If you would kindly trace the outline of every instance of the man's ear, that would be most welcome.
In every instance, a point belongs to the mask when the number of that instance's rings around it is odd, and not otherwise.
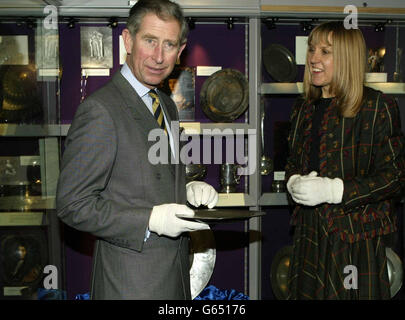
[[[186,43],[182,44],[184,45],[181,45],[178,53],[177,60],[181,59],[180,58],[180,56],[186,45]]]
[[[122,35],[124,44],[127,54],[131,54],[132,52],[133,41],[132,36],[127,28],[126,28],[122,31]]]

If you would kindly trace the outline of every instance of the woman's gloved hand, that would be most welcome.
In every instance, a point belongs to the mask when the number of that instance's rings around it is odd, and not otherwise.
[[[327,177],[318,177],[317,172],[313,171],[308,175],[295,177],[294,179],[287,188],[295,202],[307,206],[315,206],[323,203],[336,204],[341,203],[343,195],[344,187],[343,180],[339,178],[331,179]],[[288,180],[290,181],[293,176]]]

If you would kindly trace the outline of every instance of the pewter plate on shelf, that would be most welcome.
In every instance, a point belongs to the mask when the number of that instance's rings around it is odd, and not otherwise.
[[[187,217],[183,217],[181,218],[200,221],[207,223],[214,223],[231,221],[238,220],[244,220],[256,217],[265,215],[265,212],[259,211],[240,210],[230,209],[197,209],[193,218]]]
[[[227,68],[227,69],[220,70],[211,75],[203,84],[200,93],[200,106],[205,115],[210,119],[216,122],[232,122],[240,116],[247,110],[249,102],[249,85],[245,76],[239,70]]]
[[[279,82],[291,82],[295,80],[297,73],[297,68],[294,56],[292,54],[287,48],[279,44],[271,44],[265,48],[263,52],[263,63],[267,72],[268,72],[273,79]]]
[[[288,296],[288,276],[289,268],[291,263],[291,259],[293,252],[293,247],[289,245],[282,248],[276,253],[274,257],[271,265],[270,276],[271,286],[274,296],[279,300],[286,300]]]

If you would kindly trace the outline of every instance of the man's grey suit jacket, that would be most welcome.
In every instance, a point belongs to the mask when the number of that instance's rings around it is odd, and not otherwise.
[[[152,165],[148,159],[149,148],[157,142],[148,140],[149,131],[158,127],[157,122],[142,100],[121,73],[117,72],[110,82],[90,96],[79,106],[67,135],[58,185],[56,202],[58,215],[65,223],[79,230],[88,232],[98,237],[94,250],[91,289],[91,298],[96,299],[190,299],[188,247],[188,237],[184,236],[174,239],[152,233],[145,243],[144,241],[152,206],[168,203],[186,204],[185,173],[184,165]],[[177,108],[169,97],[159,92],[161,102],[169,121],[178,120]]]

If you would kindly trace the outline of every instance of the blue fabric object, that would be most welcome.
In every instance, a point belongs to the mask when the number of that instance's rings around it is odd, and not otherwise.
[[[78,294],[75,296],[75,300],[90,300],[90,295],[89,293],[85,293],[83,294]]]
[[[50,289],[38,288],[37,293],[37,299],[40,300],[67,300],[67,298],[66,291],[54,289]]]
[[[214,286],[210,285],[204,289],[203,290],[198,296],[193,299],[196,300],[249,300],[249,297],[233,289],[227,290],[220,290]]]
[[[221,290],[212,285],[211,285],[207,287],[198,295],[198,296],[193,299],[196,300],[249,300],[249,297],[233,289],[227,290]],[[89,292],[84,294],[78,294],[75,296],[75,300],[90,300],[90,296]]]

